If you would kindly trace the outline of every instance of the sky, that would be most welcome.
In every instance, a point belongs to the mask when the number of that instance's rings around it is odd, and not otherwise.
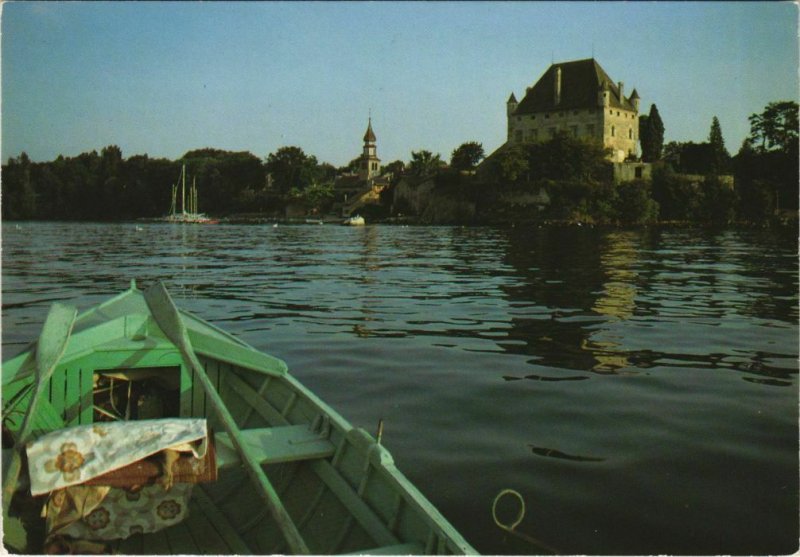
[[[426,148],[448,160],[454,148],[468,141],[481,142],[487,154],[503,144],[507,133],[506,102],[512,91],[520,100],[552,63],[594,57],[614,81],[624,81],[626,91],[638,90],[643,114],[655,103],[665,125],[665,141],[707,141],[712,118],[718,116],[727,148],[734,155],[749,132],[748,115],[762,111],[769,102],[798,99],[798,5],[780,2],[285,2],[12,2],[2,4],[0,32],[2,161],[25,152],[37,162],[118,145],[126,158],[138,154],[177,159],[190,150],[205,147],[250,152],[262,158],[284,146],[297,146],[320,161],[342,166],[359,155],[370,114],[382,163],[410,159],[411,152]]]

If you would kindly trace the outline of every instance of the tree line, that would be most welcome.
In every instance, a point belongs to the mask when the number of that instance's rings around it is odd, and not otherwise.
[[[119,146],[112,145],[73,157],[60,156],[49,162],[33,162],[24,152],[2,164],[2,218],[12,220],[70,220],[115,221],[166,216],[171,204],[172,186],[176,185],[185,164],[189,185],[196,183],[200,210],[217,216],[237,214],[280,214],[288,202],[299,201],[311,208],[325,211],[335,198],[334,185],[336,178],[357,172],[359,158],[340,168],[317,159],[296,146],[283,146],[262,159],[248,152],[233,152],[210,148],[189,151],[175,161],[143,155],[135,155],[125,159]],[[383,166],[380,172],[398,177],[404,174],[423,175],[447,165],[439,157],[426,150],[412,152],[409,162],[397,160]],[[453,167],[466,167],[477,164],[483,157],[483,150],[479,143],[471,142],[454,151]]]
[[[739,220],[762,222],[773,218],[776,212],[797,211],[798,191],[798,104],[791,101],[772,102],[761,112],[750,116],[751,131],[734,157],[728,153],[717,116],[712,119],[707,143],[675,142],[664,144],[664,124],[655,105],[640,120],[641,160],[654,163],[652,179],[614,185],[606,151],[600,143],[558,134],[548,142],[513,145],[486,159],[481,143],[469,140],[453,151],[449,163],[439,155],[425,149],[411,152],[409,161],[395,160],[381,168],[396,181],[403,176],[418,180],[433,176],[440,190],[472,201],[490,211],[507,192],[545,192],[549,202],[546,207],[528,212],[523,218],[580,220],[599,222],[650,222],[658,220],[724,223]],[[185,164],[190,180],[197,183],[201,211],[220,216],[243,213],[279,214],[288,202],[301,201],[308,207],[324,212],[335,199],[334,184],[338,177],[358,172],[358,157],[339,169],[294,146],[282,147],[262,158],[247,152],[233,152],[210,148],[191,150],[175,161],[138,154],[125,159],[119,147],[113,144],[100,150],[40,163],[31,161],[24,152],[2,166],[2,217],[6,219],[97,220],[125,220],[164,216],[170,207],[172,190]],[[380,215],[388,216],[392,204],[391,187],[384,195]],[[719,176],[735,175],[735,189]]]

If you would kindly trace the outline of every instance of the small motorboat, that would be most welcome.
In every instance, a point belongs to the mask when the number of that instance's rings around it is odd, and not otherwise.
[[[363,226],[366,224],[364,219],[361,215],[357,215],[347,218],[343,223],[344,225],[357,226]]]

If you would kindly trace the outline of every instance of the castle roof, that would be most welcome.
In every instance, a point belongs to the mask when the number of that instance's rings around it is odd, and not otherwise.
[[[512,92],[507,102],[508,103],[512,103],[516,104],[518,102],[513,92]]]
[[[364,142],[372,143],[376,142],[376,137],[372,129],[371,124],[371,117],[369,120],[368,127],[363,139]]]
[[[621,95],[618,87],[599,64],[593,59],[588,59],[552,64],[527,93],[513,114],[520,115],[549,111],[598,107],[598,91],[609,90],[609,107],[635,111],[630,100]],[[557,68],[561,70],[560,102],[556,105],[554,91]]]

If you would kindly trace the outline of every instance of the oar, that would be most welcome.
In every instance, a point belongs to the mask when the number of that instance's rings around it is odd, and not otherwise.
[[[271,513],[284,535],[293,553],[310,554],[309,549],[258,461],[248,451],[239,429],[194,351],[187,333],[185,325],[175,305],[163,284],[159,282],[148,289],[144,294],[145,300],[156,322],[167,337],[180,351],[185,361],[191,365],[202,384],[237,451],[245,464],[247,472],[258,487]]]
[[[41,397],[57,365],[67,346],[78,311],[73,307],[55,303],[51,308],[46,319],[36,347],[35,359],[36,365],[35,388],[18,434],[12,459],[3,481],[3,511],[6,516],[17,482],[21,468],[21,453],[30,435]]]

